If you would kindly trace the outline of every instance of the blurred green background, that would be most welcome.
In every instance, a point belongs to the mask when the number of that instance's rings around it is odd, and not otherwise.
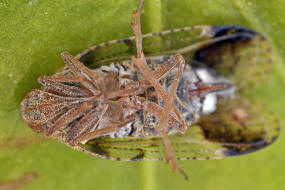
[[[132,35],[130,24],[132,20],[130,12],[139,6],[139,0],[87,0],[83,1],[69,0],[48,1],[40,0],[0,0],[0,132],[0,185],[10,180],[17,179],[30,172],[36,172],[40,175],[35,179],[21,187],[21,189],[126,189],[229,189],[233,190],[260,189],[285,189],[285,168],[284,129],[278,140],[272,145],[265,149],[252,154],[215,161],[179,161],[180,166],[188,173],[190,180],[186,181],[177,173],[172,174],[170,165],[163,162],[120,162],[101,159],[70,149],[56,140],[46,139],[30,130],[21,120],[19,114],[19,105],[25,94],[33,88],[40,87],[35,80],[42,75],[50,75],[64,65],[60,57],[60,52],[67,51],[74,55],[95,44]],[[275,55],[274,69],[262,86],[248,95],[264,102],[271,107],[280,119],[282,127],[285,123],[285,67],[284,63],[285,55],[285,0],[267,1],[253,0],[249,1],[243,0],[147,0],[143,17],[142,33],[158,31],[191,25],[207,24],[211,25],[224,24],[233,24],[247,26],[263,33],[272,44]]]

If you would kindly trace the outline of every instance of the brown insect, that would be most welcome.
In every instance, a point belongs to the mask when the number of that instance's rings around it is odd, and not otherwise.
[[[137,155],[127,155],[128,160],[142,160],[146,158],[161,159],[163,158],[152,155],[148,158],[144,152],[149,148],[159,147],[161,143],[153,138],[161,136],[165,147],[166,161],[171,161],[173,170],[178,170],[187,179],[187,175],[178,167],[174,154],[183,155],[173,149],[168,134],[185,133],[189,125],[197,122],[198,118],[203,115],[202,105],[196,105],[198,100],[204,99],[207,95],[215,93],[221,97],[226,97],[228,91],[232,93],[235,87],[232,83],[224,79],[210,82],[200,80],[189,66],[185,65],[185,61],[181,54],[170,56],[146,58],[143,51],[142,40],[146,35],[141,35],[140,22],[140,15],[143,8],[143,0],[139,9],[133,13],[135,21],[132,25],[135,37],[117,41],[129,41],[135,38],[137,57],[132,56],[130,61],[122,62],[121,66],[113,65],[91,70],[77,59],[84,56],[74,58],[67,51],[61,54],[67,66],[54,76],[43,76],[37,80],[43,85],[42,89],[35,89],[27,94],[21,104],[21,117],[34,131],[43,132],[48,136],[56,138],[72,147],[100,157],[109,158],[116,154],[110,155],[108,148],[112,146],[112,142],[98,137],[133,137],[132,145],[125,141],[130,146],[139,145]],[[231,118],[246,126],[249,113],[247,110],[248,104],[241,103],[244,107],[227,112],[232,114]],[[236,149],[241,146],[259,148],[266,145],[256,144],[257,139],[269,145],[269,141],[263,139],[267,134],[261,132],[260,136],[252,138],[244,145],[233,142],[228,145]],[[200,60],[205,58],[200,50],[211,53],[210,45],[217,45],[217,41],[227,39],[222,36],[211,41],[207,41],[200,44],[197,52]],[[215,141],[220,141],[219,133],[209,126],[208,121],[215,123],[216,119],[209,118],[206,122],[202,118],[203,130],[208,132],[209,138]],[[214,148],[214,155],[219,158],[227,156],[230,151],[226,151],[226,143],[222,149],[219,143],[219,147]],[[176,144],[182,143],[189,143],[188,135],[177,140]],[[143,149],[137,139],[146,139]],[[203,33],[207,33],[209,27],[202,27]],[[212,155],[210,151],[204,158],[208,159]],[[82,54],[87,54],[92,51],[92,48]],[[118,160],[124,160],[118,156],[114,156]],[[180,53],[184,55],[185,50],[181,49]],[[118,139],[117,150],[121,145]],[[181,90],[188,92],[181,95]],[[234,129],[231,134],[237,135]],[[196,76],[189,79],[188,75]],[[222,139],[228,134],[223,134]],[[207,44],[208,48],[203,49]],[[96,46],[97,49],[102,46]],[[197,159],[194,155],[193,159]]]

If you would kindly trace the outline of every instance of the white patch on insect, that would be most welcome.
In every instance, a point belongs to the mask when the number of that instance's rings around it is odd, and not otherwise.
[[[132,73],[129,71],[125,71],[123,67],[119,64],[116,64],[116,65],[113,63],[108,66],[101,66],[100,70],[103,70],[111,72],[119,72],[120,76],[129,75]]]
[[[223,83],[230,84],[228,80],[224,77],[217,75],[215,71],[210,69],[202,68],[194,69],[190,66],[186,66],[182,76],[180,80],[178,89],[177,90],[177,96],[185,107],[186,108],[178,107],[185,118],[187,118],[187,125],[190,125],[202,116],[200,115],[209,114],[215,111],[217,107],[218,98],[227,99],[234,95],[234,87],[229,90],[224,89],[220,91],[216,91],[208,94],[205,94],[203,98],[199,95],[194,93],[188,96],[188,89],[196,90],[199,87],[194,83],[199,83],[199,82],[211,84],[219,83]],[[123,126],[119,129],[111,133],[104,135],[113,138],[120,138],[143,133],[151,134],[152,125],[156,125],[156,121],[153,121],[148,118],[145,118],[144,125],[147,123],[147,129],[141,127],[142,125],[141,121],[138,119]],[[128,85],[131,79],[134,75],[134,70],[131,69],[131,61],[126,61],[119,63],[112,63],[108,65],[103,65],[98,69],[105,72],[114,72],[119,74],[119,84],[124,85]],[[153,70],[158,66],[165,61],[168,57],[161,56],[151,57]],[[169,84],[171,84],[173,77],[177,71],[177,68],[173,68],[171,72],[169,72],[166,78],[169,79],[164,81],[163,85],[168,91]],[[125,110],[124,117],[136,111],[129,108],[128,110]],[[174,134],[180,132],[172,128],[169,132],[169,134]],[[163,108],[165,102],[161,100],[160,104]],[[132,133],[138,130],[141,132]]]
[[[204,82],[212,82],[216,81],[216,78],[212,75],[210,73],[208,69],[204,68],[199,68],[195,70],[200,79]]]
[[[223,157],[228,150],[227,148],[221,148],[214,151],[214,153],[218,156],[222,156]]]
[[[215,83],[224,82],[228,82],[228,80],[224,77],[219,75],[213,70],[205,68],[199,68],[195,70],[198,76],[203,82],[208,83]],[[210,98],[209,100],[206,99],[208,98],[207,96],[212,95],[216,96],[216,98],[215,102],[212,102],[212,104],[216,104],[217,102],[217,97],[221,97],[226,100],[227,100],[231,99],[235,97],[235,93],[236,87],[233,85],[232,87],[227,89],[220,92],[218,91],[207,95],[205,99],[204,104],[206,100],[209,102],[206,103],[209,104],[209,108],[211,103]],[[214,100],[211,96],[212,101],[214,101]],[[214,111],[207,113],[208,114],[213,112]],[[215,109],[217,108],[213,108],[211,109]]]
[[[188,109],[192,112],[195,119],[197,120],[200,116],[199,110],[203,107],[203,103],[202,103],[200,98],[198,97],[193,97],[191,102],[188,102]],[[190,125],[193,123],[187,123]]]
[[[108,134],[105,136],[108,136],[112,138],[122,138],[127,136],[131,133],[132,127],[132,122],[129,123],[125,125],[125,126],[114,132]]]
[[[217,102],[217,98],[216,94],[212,93],[207,95],[206,95],[205,99],[203,103],[203,106],[202,110],[203,114],[209,114],[215,111],[216,109]]]

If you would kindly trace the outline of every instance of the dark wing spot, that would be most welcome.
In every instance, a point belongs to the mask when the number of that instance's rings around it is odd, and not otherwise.
[[[80,56],[79,60],[83,63],[85,64],[83,65],[89,66],[87,65],[92,65],[94,63],[95,55],[94,51],[90,51],[92,50],[89,51],[85,54]],[[97,49],[101,46],[98,45],[94,48]]]
[[[109,156],[110,158],[110,152],[104,147],[100,146],[100,144],[96,143],[92,144],[86,144],[81,146],[88,150],[92,152],[100,155],[105,156],[105,157],[107,160]]]
[[[145,155],[145,152],[141,149],[136,149],[140,152],[134,157],[130,159],[133,161],[138,161],[143,159]]]

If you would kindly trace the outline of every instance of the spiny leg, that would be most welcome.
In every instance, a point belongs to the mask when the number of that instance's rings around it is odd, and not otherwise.
[[[156,80],[160,80],[161,79],[165,76],[175,67],[180,67],[186,63],[183,62],[185,62],[182,56],[180,55],[176,55],[171,57],[165,63],[156,69],[153,73],[154,76]],[[114,97],[119,96],[123,97],[124,96],[133,96],[138,95],[146,90],[147,88],[151,86],[151,83],[146,79],[140,81],[131,83],[132,84],[128,85],[128,89],[113,92],[108,96],[113,98]],[[187,130],[187,126],[185,118],[183,116],[177,108],[178,107],[174,106],[173,107],[174,112],[179,120],[182,121],[182,125],[181,132],[183,132],[183,133]],[[161,89],[162,96],[165,101],[168,96],[168,95],[161,86],[162,85],[158,84],[158,88]]]
[[[77,119],[90,110],[94,105],[93,106],[93,101],[91,101],[82,103],[78,106],[74,107],[69,110],[59,118],[55,124],[50,128],[46,134],[48,136],[52,135],[54,132],[60,129],[64,129],[66,127],[73,121]]]
[[[64,61],[68,66],[71,70],[74,75],[81,80],[81,84],[86,88],[91,91],[94,95],[96,95],[100,94],[100,92],[98,84],[96,84],[96,81],[98,81],[99,77],[97,76],[88,68],[78,60],[74,58],[67,52],[63,52],[61,55]]]
[[[166,104],[161,118],[160,118],[158,126],[159,132],[161,132],[163,136],[164,143],[166,148],[167,155],[166,156],[167,161],[171,160],[172,162],[172,166],[173,170],[178,169],[183,176],[187,179],[187,175],[179,168],[175,160],[172,147],[170,141],[168,137],[168,126],[167,124],[169,113],[174,107],[173,100],[174,93],[176,92],[178,81],[182,74],[184,66],[182,63],[183,66],[179,67],[179,71],[177,73],[174,81],[174,85],[171,85],[171,90],[170,95],[168,98],[167,94],[162,87],[155,78],[154,74],[153,73],[147,65],[144,55],[142,47],[142,38],[140,26],[140,15],[143,8],[144,1],[141,1],[140,7],[137,11],[133,12],[133,17],[134,15],[135,22],[132,26],[134,33],[136,41],[137,53],[137,57],[136,59],[133,55],[132,58],[132,62],[136,65],[146,78],[153,86],[158,93],[164,100]]]
[[[53,91],[58,95],[72,97],[85,97],[92,96],[91,92],[89,92],[86,90],[84,90],[75,86],[73,86],[62,84],[62,82],[70,83],[71,82],[79,82],[78,79],[76,79],[68,77],[60,77],[61,78],[55,77],[42,76],[38,78],[38,82],[44,86],[48,89]]]
[[[179,81],[181,77],[185,66],[185,62],[182,56],[180,54],[180,62],[178,70],[176,73],[175,77],[170,87],[170,91],[168,94],[168,95],[165,100],[165,104],[161,117],[159,121],[158,126],[156,129],[156,132],[164,131],[165,128],[167,133],[168,128],[163,126],[166,126],[168,119],[169,113],[171,113],[171,105],[173,104],[174,98],[175,97]]]
[[[156,76],[154,74],[150,69],[147,64],[144,55],[142,47],[141,31],[140,24],[140,15],[143,8],[144,1],[141,1],[141,3],[140,7],[138,11],[133,12],[133,17],[134,15],[135,22],[132,26],[134,33],[136,41],[137,51],[137,57],[136,59],[133,55],[132,58],[132,62],[136,65],[146,78],[152,85],[158,93],[163,99],[164,101],[166,100],[168,95],[164,90],[163,88],[155,78],[159,76],[165,72],[159,71]],[[183,121],[182,123],[184,130],[185,131],[187,127],[186,122],[184,118],[174,105],[172,101],[171,105],[171,109],[174,109],[175,114]],[[183,59],[181,55],[176,55],[176,56],[178,60],[182,58]],[[182,61],[178,61],[179,64]]]
[[[157,126],[156,131],[158,131],[162,134],[166,151],[166,160],[167,162],[171,161],[172,163],[172,170],[174,171],[177,169],[184,177],[187,181],[188,178],[185,172],[180,168],[179,167],[175,159],[175,158],[169,137],[168,136],[168,123],[169,114],[171,111],[171,105],[173,104],[173,100],[176,93],[179,81],[182,75],[185,64],[185,62],[183,58],[182,57],[181,62],[179,68],[176,74],[172,84],[171,83],[169,95],[165,101],[165,105],[160,118]]]
[[[153,72],[155,76],[156,79],[158,79],[158,81],[165,77],[174,67],[178,67],[178,72],[181,72],[181,74],[179,74],[179,79],[180,79],[185,66],[185,62],[182,56],[180,55],[176,55],[171,57],[170,58],[170,59],[164,63],[158,68]],[[182,114],[181,113],[173,103],[169,106],[174,106],[170,111],[173,109],[175,113],[182,125],[181,133],[182,131],[183,133],[187,130],[187,126],[186,121]],[[169,96],[163,89],[163,94],[162,96],[165,102]],[[176,95],[176,89],[174,95],[175,97]],[[181,70],[182,68],[182,72]],[[179,83],[179,80],[178,81]],[[178,86],[178,83],[177,84]],[[176,88],[177,90],[177,87]]]
[[[134,120],[135,114],[131,114],[133,115],[130,115],[128,119],[127,119],[123,122],[118,123],[104,127],[105,128],[98,129],[94,131],[85,133],[78,137],[73,140],[74,145],[75,144],[79,144],[78,143],[83,141],[87,141],[91,139],[105,135],[109,133],[115,132],[118,129],[124,126],[128,123]]]
[[[144,57],[142,58],[138,58],[132,57],[132,60],[133,62],[139,69],[144,75],[147,79],[152,85],[155,89],[157,93],[161,96],[164,101],[166,100],[168,95],[165,91],[163,87],[161,85],[155,78],[154,74],[153,73],[149,68],[146,63]],[[187,127],[185,119],[183,117],[179,111],[178,111],[173,102],[172,102],[170,106],[171,106],[171,111],[173,108],[175,113],[178,117],[178,118],[182,120],[182,124],[184,129],[188,128]]]
[[[151,84],[147,79],[142,79],[144,80],[136,81],[132,81],[128,84],[126,89],[115,91],[107,94],[107,97],[111,99],[112,98],[127,96],[131,96],[138,95],[142,93],[148,88],[152,85]],[[164,63],[160,66],[154,71],[153,72],[155,79],[159,81],[160,80],[164,77],[174,68],[180,65],[180,59],[179,55],[176,56],[172,56]]]
[[[121,98],[118,100],[122,105],[125,109],[132,110],[135,112],[142,109],[154,115],[159,118],[164,108],[157,104],[153,102],[149,101],[143,97],[137,96],[133,96],[131,97],[125,97]],[[180,120],[177,119],[174,114],[170,112],[169,114],[168,123],[170,125],[174,128],[181,130],[182,125]]]
[[[177,59],[179,60],[179,67],[174,79],[173,82],[170,87],[170,91],[168,95],[164,101],[165,101],[165,105],[159,120],[156,130],[156,132],[160,132],[162,134],[164,143],[166,150],[166,160],[167,162],[171,161],[172,165],[172,169],[173,171],[178,170],[184,177],[187,181],[188,177],[187,174],[179,167],[176,161],[174,154],[173,148],[172,148],[170,140],[168,136],[168,123],[169,113],[171,112],[174,99],[176,95],[177,88],[185,66],[185,62],[182,56],[180,55],[176,55],[181,59]],[[184,118],[181,120],[184,121]]]
[[[83,141],[87,141],[94,138],[113,132],[124,126],[128,123],[134,120],[135,115],[137,110],[143,109],[148,112],[153,114],[157,117],[159,117],[160,116],[162,111],[163,111],[163,107],[155,103],[149,101],[142,97],[136,96],[132,96],[134,97],[124,97],[119,99],[118,101],[119,101],[121,105],[126,105],[122,107],[127,107],[127,109],[133,109],[133,113],[130,115],[128,117],[125,121],[120,121],[115,124],[107,126],[103,128],[90,132],[85,132],[89,130],[86,130],[76,137],[72,137],[72,144],[76,144]],[[168,119],[168,124],[174,127],[179,127],[181,124],[171,113]],[[91,115],[93,111],[90,111],[90,115],[86,113],[86,118],[82,118],[82,122],[81,119],[78,124],[77,122],[78,127],[85,125],[84,123],[86,123],[86,125],[89,120],[92,120]]]
[[[111,92],[106,95],[108,99],[112,99],[117,97],[121,97],[134,96],[144,93],[146,89],[150,87],[151,85],[149,81],[145,79],[138,81],[132,81],[128,84],[126,89],[115,91]],[[155,76],[157,76],[158,74],[154,71]],[[159,75],[157,78],[157,80],[159,80]],[[160,73],[160,70],[159,71]]]
[[[82,118],[76,124],[73,128],[68,131],[66,140],[67,142],[68,143],[73,144],[74,140],[80,136],[94,127],[96,127],[97,126],[99,122],[101,117],[105,114],[108,108],[108,105],[102,105],[104,106],[99,106],[96,108],[92,109]]]
[[[47,134],[55,125],[55,124],[60,121],[59,120],[63,119],[63,115],[65,115],[68,111],[69,110],[73,109],[74,107],[74,105],[71,105],[63,107],[61,109],[55,112],[55,114],[50,117],[43,125],[44,126],[45,126],[47,132],[46,134],[48,137],[48,134]]]
[[[72,75],[70,76],[41,76],[40,79],[41,77],[44,78],[51,80],[55,82],[60,82],[60,83],[64,82],[69,83],[80,83],[81,81],[80,79],[76,78]]]
[[[74,145],[75,144],[78,144],[80,142],[87,141],[91,139],[105,135],[109,133],[111,133],[115,131],[124,125],[119,126],[121,125],[110,125],[112,126],[103,127],[105,128],[98,129],[92,132],[86,133],[80,136],[73,140]]]
[[[136,22],[132,24],[132,28],[135,36],[136,41],[137,53],[137,57],[136,59],[133,55],[132,57],[132,61],[139,69],[143,74],[145,77],[151,84],[155,89],[158,94],[162,97],[164,101],[166,100],[168,95],[165,91],[161,85],[155,78],[155,76],[148,66],[145,59],[142,46],[142,39],[140,21],[140,16],[141,12],[143,9],[144,1],[141,1],[141,2],[140,6],[138,10],[133,12],[133,16]],[[175,114],[179,117],[178,118],[182,120],[182,124],[184,129],[183,131],[184,133],[187,128],[186,121],[179,111],[177,109],[173,103],[171,105],[171,109],[174,109]],[[183,57],[180,55],[176,55],[176,56],[179,61],[179,57]]]

